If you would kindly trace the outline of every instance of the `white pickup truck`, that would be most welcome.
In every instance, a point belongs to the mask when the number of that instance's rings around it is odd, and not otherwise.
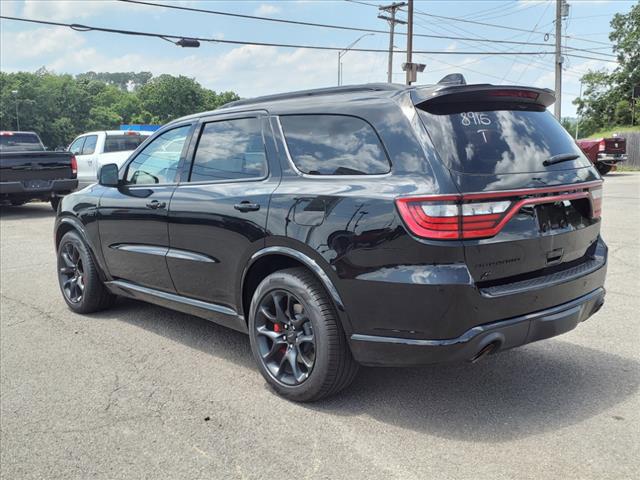
[[[97,181],[97,175],[101,165],[112,163],[122,166],[132,152],[152,134],[147,131],[114,130],[110,131],[101,131],[84,133],[76,138],[67,149],[76,156],[77,168],[78,188],[83,188]]]

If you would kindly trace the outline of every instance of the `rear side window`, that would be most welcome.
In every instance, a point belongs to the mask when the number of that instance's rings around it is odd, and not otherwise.
[[[105,140],[104,153],[109,153],[125,151],[133,151],[148,137],[140,135],[108,135]]]
[[[458,107],[438,107],[438,110],[426,111],[417,109],[440,157],[450,169],[463,173],[476,174],[500,174],[538,172],[577,168],[590,165],[573,139],[546,109],[541,108],[524,110],[522,105],[501,106],[495,110],[489,105],[466,104],[463,111]],[[545,166],[544,161],[559,154],[577,154],[577,159]]]
[[[190,182],[254,179],[265,177],[267,172],[267,164],[261,126],[261,120],[257,118],[244,118],[207,123],[203,128],[196,151],[190,178]]]
[[[338,115],[287,115],[280,118],[288,148],[294,163],[301,172],[313,175],[351,175],[384,174],[390,172],[390,164],[378,136],[371,125],[357,117]]]
[[[97,141],[97,135],[89,135],[91,136],[87,136],[84,145],[82,149],[82,155],[89,155],[94,153]]]

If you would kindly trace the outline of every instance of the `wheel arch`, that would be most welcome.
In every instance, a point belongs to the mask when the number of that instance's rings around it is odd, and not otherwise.
[[[92,257],[98,268],[99,275],[102,281],[106,281],[110,280],[104,265],[102,257],[95,250],[94,246],[89,239],[89,235],[81,222],[77,218],[69,216],[62,216],[57,218],[54,230],[54,243],[56,252],[63,236],[70,231],[74,231],[79,234],[87,246]]]
[[[252,296],[259,283],[267,276],[273,272],[292,267],[303,267],[310,271],[321,283],[331,298],[333,302],[344,330],[349,336],[352,331],[351,325],[342,299],[332,280],[329,276],[317,262],[305,254],[289,247],[277,246],[264,248],[253,254],[243,273],[241,281],[241,306],[246,322]]]

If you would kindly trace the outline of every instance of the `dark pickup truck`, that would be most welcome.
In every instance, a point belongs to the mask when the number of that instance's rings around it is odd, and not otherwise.
[[[72,153],[61,151],[47,151],[36,133],[26,132],[0,131],[0,204],[21,205],[32,200],[50,201],[52,206],[56,211],[60,197],[75,190],[78,184],[76,159]]]

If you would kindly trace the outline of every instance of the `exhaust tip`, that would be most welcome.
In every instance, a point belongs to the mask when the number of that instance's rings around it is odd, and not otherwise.
[[[498,348],[500,344],[497,340],[489,343],[480,349],[470,360],[471,363],[475,363],[484,357],[490,354],[495,352]]]

